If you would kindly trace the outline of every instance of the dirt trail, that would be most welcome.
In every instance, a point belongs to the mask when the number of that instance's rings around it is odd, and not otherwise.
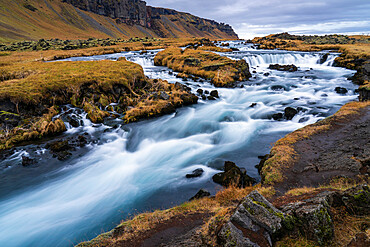
[[[276,189],[281,192],[285,192],[292,188],[307,186],[308,187],[314,187],[326,183],[333,177],[340,176],[354,177],[360,174],[366,174],[369,172],[370,154],[370,105],[361,110],[359,114],[351,116],[344,121],[333,123],[332,127],[328,130],[315,135],[308,139],[305,139],[297,142],[294,147],[298,155],[298,161],[290,168],[285,170],[283,173],[286,178],[283,183],[277,184]]]

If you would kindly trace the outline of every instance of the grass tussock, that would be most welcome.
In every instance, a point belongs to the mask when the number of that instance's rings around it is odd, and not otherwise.
[[[332,116],[325,119],[317,123],[306,126],[289,134],[276,142],[270,153],[270,158],[265,163],[261,171],[262,176],[264,180],[264,185],[272,185],[284,181],[283,170],[292,166],[299,156],[294,148],[294,144],[299,141],[311,137],[311,136],[330,129],[333,124],[343,121],[347,121],[352,116],[358,114],[360,110],[370,105],[370,101],[367,102],[350,102],[345,105],[336,113]]]
[[[158,53],[154,60],[155,64],[161,66],[165,66],[170,68],[177,72],[198,76],[205,79],[209,79],[215,86],[222,87],[228,87],[233,85],[237,81],[247,80],[250,76],[249,67],[247,63],[243,60],[235,61],[211,52],[204,51],[200,50],[186,49],[184,51],[179,48],[169,48]]]

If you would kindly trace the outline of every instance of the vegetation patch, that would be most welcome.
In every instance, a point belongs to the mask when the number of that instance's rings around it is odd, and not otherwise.
[[[155,65],[160,66],[165,66],[177,72],[180,72],[186,75],[193,75],[208,79],[217,87],[230,87],[234,86],[235,82],[247,80],[251,77],[248,64],[243,60],[235,61],[211,52],[204,51],[200,50],[188,49],[183,50],[179,48],[169,48],[158,53],[154,60]]]

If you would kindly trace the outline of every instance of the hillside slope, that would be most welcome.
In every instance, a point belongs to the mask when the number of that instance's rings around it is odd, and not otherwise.
[[[66,0],[0,0],[0,42],[6,42],[20,40],[37,40],[42,38],[47,39],[55,38],[64,39],[112,38],[148,37],[179,38],[196,37],[219,38],[225,39],[238,38],[231,26],[200,18],[189,14],[167,9],[155,8],[146,5],[145,1],[131,0],[100,1],[94,0],[90,1]]]

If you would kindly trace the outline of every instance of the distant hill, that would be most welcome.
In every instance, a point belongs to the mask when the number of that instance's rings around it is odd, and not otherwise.
[[[230,25],[224,24],[194,16],[190,14],[168,9],[151,7],[146,5],[146,2],[139,0],[0,0],[0,42],[6,42],[20,40],[32,40],[56,38],[63,39],[112,38],[150,37],[175,38],[199,37],[233,39],[239,38]]]

